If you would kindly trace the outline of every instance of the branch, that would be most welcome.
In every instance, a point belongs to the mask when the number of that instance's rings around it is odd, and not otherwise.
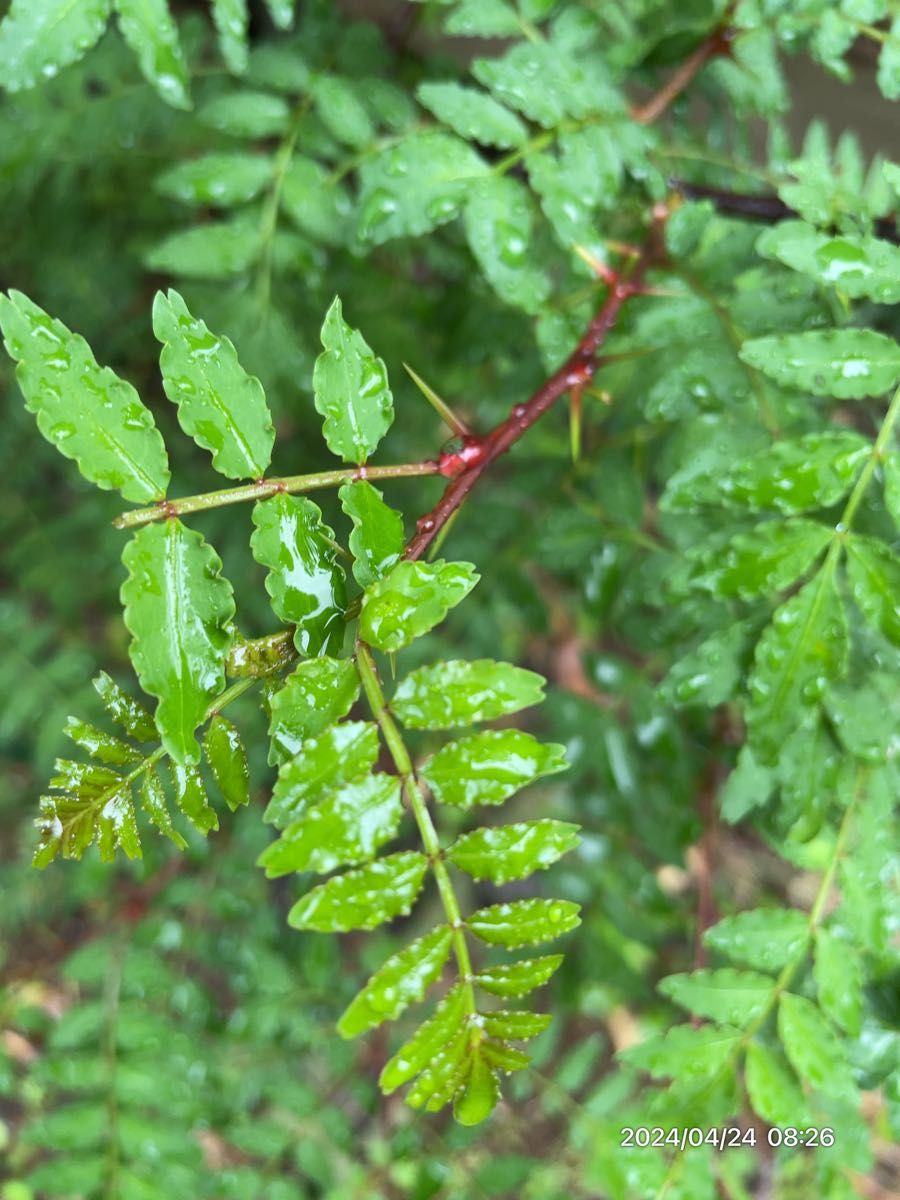
[[[633,109],[631,114],[634,120],[641,124],[652,124],[662,116],[673,102],[693,80],[707,62],[716,57],[730,56],[736,31],[729,26],[716,31],[699,44],[691,54],[678,68],[663,87],[651,97],[646,104]]]

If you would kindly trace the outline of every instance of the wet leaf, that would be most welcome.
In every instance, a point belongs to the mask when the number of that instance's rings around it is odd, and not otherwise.
[[[142,753],[120,739],[93,725],[69,716],[65,730],[66,735],[94,759],[102,762],[122,765],[140,762],[143,757]],[[155,737],[155,728],[152,735]]]
[[[795,270],[800,271],[852,298],[866,297],[882,304],[900,303],[900,248],[873,236],[850,233],[833,234],[819,231],[800,221],[783,221],[778,226],[763,233],[757,243],[757,249],[763,256],[777,259]]]
[[[175,165],[158,176],[155,182],[156,190],[162,195],[194,206],[228,209],[250,201],[260,194],[271,181],[274,170],[274,160],[256,154],[233,152],[206,154]]]
[[[816,931],[815,942],[814,975],[819,1003],[823,1011],[852,1037],[858,1037],[861,1029],[863,975],[859,952],[851,940],[839,937],[829,929],[820,928]]]
[[[497,884],[525,878],[537,870],[545,869],[579,844],[578,826],[572,823],[544,819],[476,830],[462,836],[446,851],[447,858],[456,866],[477,880],[488,879]]]
[[[197,762],[200,751],[193,733],[204,720],[209,703],[225,688],[224,666],[231,639],[230,626],[235,610],[231,584],[221,576],[221,559],[197,532],[187,529],[179,520],[171,519],[142,527],[125,546],[122,559],[129,573],[121,591],[125,623],[133,638],[129,653],[144,690],[157,698],[156,723],[165,749],[178,762]]]
[[[200,770],[194,764],[180,764],[170,760],[170,768],[176,804],[185,817],[204,835],[219,828],[218,816],[210,806]]]
[[[847,575],[854,601],[867,620],[895,644],[900,645],[900,561],[887,544],[876,539],[853,535],[847,541]]]
[[[416,94],[419,101],[441,121],[467,140],[501,148],[510,148],[521,145],[527,137],[527,129],[519,117],[484,92],[453,82],[427,82],[419,85]]]
[[[359,148],[369,145],[375,140],[375,131],[366,108],[352,81],[336,75],[322,74],[316,77],[312,91],[316,110],[324,125],[335,138],[349,146]]]
[[[453,660],[415,670],[401,683],[394,695],[391,706],[400,721],[408,728],[444,729],[496,718],[539,703],[543,698],[544,679],[536,673],[504,663],[483,659],[471,661]]]
[[[746,599],[761,595],[771,595],[788,587],[807,571],[832,540],[833,531],[823,524],[803,518],[791,518],[783,521],[772,520],[759,524],[749,531],[737,534],[724,545],[700,556],[691,572],[690,581],[692,585],[722,596],[735,596]]]
[[[564,746],[557,744],[542,744],[529,734],[515,730],[492,730],[469,736],[447,744],[424,764],[420,771],[437,801],[466,809],[483,804],[498,805],[533,780],[568,769]]]
[[[109,369],[99,367],[86,341],[46,313],[19,291],[11,291],[8,296],[0,296],[0,322],[7,351],[17,363],[16,377],[30,412],[35,413],[41,434],[66,457],[74,460],[83,476],[104,490],[117,489],[125,499],[144,504],[164,498],[170,477],[165,447],[149,410],[143,404],[134,388]]]
[[[93,685],[111,719],[123,727],[130,736],[141,742],[152,742],[157,740],[158,734],[153,719],[143,706],[126,693],[106,672],[101,671],[93,681]]]
[[[283,98],[264,92],[244,89],[238,92],[228,93],[216,96],[204,103],[197,111],[197,119],[203,124],[236,138],[255,140],[275,136],[286,132],[290,116],[290,106]]]
[[[342,486],[338,493],[343,510],[352,519],[353,527],[349,540],[349,547],[354,559],[352,574],[363,589],[383,578],[401,557],[405,543],[402,516],[385,503],[380,492],[367,481],[359,480]]]
[[[659,694],[667,702],[676,707],[687,705],[717,706],[734,696],[743,674],[743,661],[748,639],[748,630],[742,622],[736,622],[704,639],[675,663],[659,685]]]
[[[778,1032],[788,1058],[798,1075],[814,1088],[827,1094],[852,1100],[857,1092],[848,1069],[845,1051],[839,1038],[818,1007],[810,1000],[789,992],[781,996],[778,1012]]]
[[[549,941],[578,927],[580,906],[570,901],[545,899],[531,899],[498,904],[478,910],[466,920],[466,924],[473,934],[489,944],[512,948]]]
[[[739,1030],[727,1025],[703,1026],[696,1028],[686,1025],[676,1025],[665,1033],[620,1052],[618,1057],[634,1068],[645,1071],[655,1078],[688,1079],[700,1080],[713,1076],[725,1067],[739,1048],[741,1035]]]
[[[368,587],[364,596],[359,626],[361,639],[382,650],[394,651],[402,648],[441,622],[449,610],[459,604],[481,578],[470,563],[438,561],[431,563],[402,561],[396,564],[385,576]]]
[[[307,738],[316,737],[349,712],[360,693],[360,681],[353,660],[322,657],[299,664],[271,699],[270,706],[271,717],[269,731],[272,742],[270,763],[297,754]]]
[[[855,399],[879,395],[893,387],[900,377],[900,345],[890,337],[869,329],[836,329],[758,338],[744,342],[740,351],[741,358],[755,368],[762,371],[783,386],[799,388],[816,395],[832,396],[841,399]]]
[[[193,317],[179,293],[171,289],[167,294],[157,293],[153,307],[153,325],[155,336],[164,345],[160,359],[166,396],[177,405],[180,425],[200,446],[211,451],[214,468],[231,479],[255,479],[263,476],[270,462],[275,433],[260,380],[247,374],[240,364],[233,344],[226,338],[212,334],[203,321]]]
[[[363,867],[348,871],[311,890],[291,908],[287,922],[294,928],[330,932],[344,932],[353,929],[372,929],[410,911],[421,890],[428,863],[424,855],[413,852],[400,852]]]
[[[542,270],[534,265],[534,253],[531,245],[534,216],[534,204],[527,188],[519,181],[511,177],[494,175],[476,182],[471,189],[464,213],[464,227],[470,248],[484,276],[504,301],[531,314],[538,313],[550,293],[550,280]]]
[[[340,298],[336,297],[326,315],[320,334],[324,350],[316,360],[313,377],[316,410],[325,418],[323,432],[330,451],[347,462],[365,463],[393,422],[393,402],[384,362],[376,357],[360,333],[344,322]]]
[[[687,974],[678,974],[666,977],[659,984],[660,991],[678,1005],[699,1016],[743,1028],[759,1017],[766,1009],[775,992],[774,978],[754,972],[723,968],[716,970],[700,970]]]
[[[746,911],[723,919],[706,931],[702,938],[706,945],[736,962],[765,971],[777,971],[790,962],[796,961],[808,945],[810,937],[809,916],[800,910],[771,908]]]
[[[500,1098],[499,1082],[492,1066],[486,1059],[479,1047],[475,1047],[470,1054],[462,1080],[462,1085],[454,1101],[454,1117],[462,1126],[472,1126],[478,1124],[487,1118],[496,1106]]]
[[[381,1072],[379,1084],[384,1094],[390,1094],[410,1080],[431,1063],[462,1030],[464,1019],[466,998],[463,984],[457,983],[438,1004],[433,1013],[387,1063]]]
[[[98,42],[106,27],[112,0],[81,0],[76,5],[70,0],[13,0],[0,25],[0,70],[4,88],[11,93],[30,88],[57,75],[60,69],[80,59]]]
[[[284,178],[281,194],[281,205],[287,215],[297,228],[315,240],[330,245],[342,245],[349,237],[349,219],[354,207],[347,191],[315,160],[299,155],[294,155]]]
[[[297,755],[281,767],[271,800],[264,816],[264,821],[283,827],[299,818],[311,803],[332,789],[359,779],[368,774],[377,759],[379,744],[377,726],[371,722],[345,722],[330,726],[316,736],[305,739]]]
[[[162,783],[156,771],[152,770],[145,773],[139,790],[141,805],[151,822],[158,830],[181,850],[187,849],[187,843],[181,834],[176,831],[172,824]]]
[[[301,655],[312,657],[339,649],[344,635],[343,615],[346,603],[345,578],[332,545],[334,534],[322,521],[321,510],[309,499],[281,493],[256,504],[251,515],[256,529],[250,541],[254,559],[270,569],[266,578],[266,588],[272,600],[272,609],[281,620],[295,624],[294,643]]]
[[[249,769],[246,751],[238,730],[229,720],[217,713],[210,722],[204,738],[203,748],[204,754],[223,797],[231,812],[249,803]]]
[[[796,1127],[802,1125],[808,1118],[809,1109],[804,1095],[797,1080],[787,1063],[764,1044],[754,1041],[747,1048],[745,1075],[746,1088],[753,1110],[765,1120],[776,1126],[786,1125]]]
[[[389,1020],[394,1019],[410,1005],[422,999],[428,989],[440,976],[451,949],[452,932],[445,926],[440,926],[390,957],[370,979],[347,1008],[338,1023],[338,1032],[345,1038],[355,1037]]]
[[[113,0],[118,17],[118,27],[125,41],[136,55],[142,74],[153,86],[164,101],[176,108],[187,109],[191,107],[188,72],[176,24],[172,17],[167,0]]]
[[[241,74],[246,70],[248,55],[247,37],[249,22],[248,0],[211,0],[213,20],[218,33],[219,47],[228,69],[235,74]]]
[[[481,1014],[482,1027],[490,1037],[503,1040],[524,1041],[538,1036],[548,1028],[553,1018],[549,1014],[501,1010],[494,1010]]]
[[[546,984],[564,960],[562,955],[549,955],[531,959],[527,959],[514,963],[488,967],[479,972],[475,977],[476,984],[487,992],[504,997],[521,997]]]
[[[258,227],[240,219],[229,221],[217,221],[189,227],[167,236],[148,250],[144,258],[145,264],[152,271],[188,278],[220,280],[244,273],[258,258],[262,246]]]

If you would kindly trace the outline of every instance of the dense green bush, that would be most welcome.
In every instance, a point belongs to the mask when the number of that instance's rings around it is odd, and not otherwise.
[[[816,121],[797,144],[788,132],[784,56],[803,53],[846,81],[855,42],[875,47],[882,96],[900,97],[900,18],[886,1],[448,0],[387,6],[380,23],[353,21],[333,3],[229,0],[13,0],[0,24],[6,293],[0,299],[8,400],[3,449],[3,814],[16,843],[6,858],[3,1133],[9,1155],[2,1197],[609,1197],[614,1200],[873,1195],[898,1183],[887,1147],[900,1128],[897,800],[900,468],[897,457],[900,169]]]

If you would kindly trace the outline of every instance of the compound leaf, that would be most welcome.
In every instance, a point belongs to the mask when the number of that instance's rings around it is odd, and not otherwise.
[[[495,175],[476,181],[470,191],[464,214],[464,226],[469,246],[486,279],[504,301],[531,314],[538,313],[550,293],[550,280],[542,270],[534,265],[531,243],[534,204],[527,188],[518,179]]]
[[[862,614],[893,643],[900,645],[900,561],[887,544],[876,539],[853,535],[847,541],[847,575],[853,597]]]
[[[219,45],[224,60],[231,73],[241,74],[246,70],[248,58],[248,47],[247,38],[249,22],[248,0],[212,0],[212,16],[218,33]]]
[[[506,998],[523,996],[546,984],[564,960],[562,955],[549,955],[531,959],[526,959],[516,963],[493,966],[485,968],[474,977],[477,985],[490,993]]]
[[[228,209],[250,201],[260,194],[270,181],[275,170],[273,160],[256,154],[235,152],[225,153],[220,152],[202,155],[169,168],[156,178],[155,187],[160,194],[190,205]]]
[[[376,761],[379,743],[377,726],[371,722],[345,722],[330,726],[314,737],[307,738],[296,756],[281,767],[264,820],[280,827],[288,824],[300,817],[309,803],[330,789],[355,781],[368,773]]]
[[[764,1044],[754,1041],[747,1048],[745,1071],[745,1082],[750,1102],[755,1112],[773,1125],[786,1125],[797,1127],[807,1119],[808,1107],[803,1093],[796,1078],[787,1063]]]
[[[849,1034],[854,1037],[859,1036],[861,1025],[862,999],[862,971],[858,951],[852,942],[839,938],[830,930],[821,928],[816,931],[815,943],[814,974],[819,1002],[823,1011]]]
[[[209,804],[202,776],[198,766],[189,763],[179,764],[170,759],[170,768],[176,804],[185,817],[205,836],[211,831],[219,828],[218,816]]]
[[[808,275],[822,284],[832,286],[850,298],[868,298],[882,304],[900,303],[900,248],[870,235],[847,233],[834,234],[818,231],[801,221],[786,221],[763,233],[757,242],[757,251],[764,256],[777,259],[793,269]]]
[[[158,828],[160,832],[182,850],[187,849],[187,843],[181,834],[176,831],[172,824],[162,783],[156,771],[150,770],[144,774],[139,793],[142,807],[152,823]]]
[[[810,935],[808,915],[798,910],[792,909],[758,909],[740,913],[723,919],[705,932],[703,940],[710,947],[733,960],[764,971],[776,971],[797,958],[807,945]]]
[[[856,1090],[849,1072],[847,1060],[841,1041],[816,1004],[805,998],[789,992],[782,995],[778,1012],[778,1032],[788,1058],[796,1072],[813,1087],[834,1096],[852,1098]]]
[[[152,742],[157,740],[158,734],[153,719],[140,703],[127,694],[106,672],[101,671],[93,681],[93,685],[111,719],[123,727],[130,736],[140,742]]]
[[[419,85],[416,94],[421,104],[466,140],[505,149],[521,145],[527,139],[527,128],[518,116],[490,96],[476,89],[466,87],[456,82],[427,82]]]
[[[725,1025],[711,1025],[695,1028],[689,1025],[676,1025],[665,1034],[650,1039],[620,1053],[619,1057],[635,1068],[645,1071],[655,1078],[689,1079],[698,1080],[713,1076],[727,1064],[738,1047],[741,1035],[738,1029]]]
[[[691,572],[690,584],[721,596],[735,596],[746,599],[761,595],[770,595],[785,589],[806,572],[829,543],[834,532],[821,523],[802,518],[790,518],[784,521],[772,520],[761,523],[751,530],[737,534],[723,546],[701,556]]]

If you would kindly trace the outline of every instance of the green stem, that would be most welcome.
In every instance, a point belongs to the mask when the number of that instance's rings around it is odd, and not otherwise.
[[[892,399],[873,447],[872,452],[851,493],[841,517],[838,528],[843,527],[842,531],[849,530],[850,526],[878,464],[885,461],[887,457],[889,443],[900,412],[900,388],[898,388]]]
[[[309,474],[258,480],[253,483],[173,500],[163,500],[154,505],[129,511],[116,518],[113,523],[116,528],[125,529],[150,523],[159,520],[242,502],[265,499],[280,493],[298,494],[333,487],[361,479],[372,480],[413,477],[432,475],[438,473],[438,464],[431,460],[419,463],[340,469]]]
[[[476,1012],[473,982],[473,971],[460,908],[442,853],[437,832],[431,818],[423,788],[416,775],[411,759],[400,732],[388,709],[370,648],[364,643],[358,640],[356,659],[357,667],[366,697],[403,784],[422,842],[430,861],[448,924],[452,932],[454,952],[466,997],[466,1010],[470,1015]]]

